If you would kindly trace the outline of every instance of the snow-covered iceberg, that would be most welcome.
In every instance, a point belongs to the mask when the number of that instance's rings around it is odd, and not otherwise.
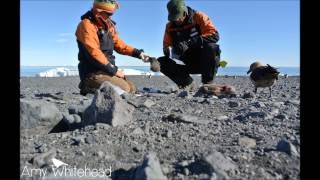
[[[79,74],[78,70],[76,69],[71,69],[63,67],[59,67],[57,68],[48,70],[48,71],[38,73],[37,75],[36,73],[36,77],[59,77],[74,76],[78,76]]]
[[[58,77],[75,76],[79,76],[78,68],[77,70],[76,68],[72,69],[64,67],[59,67],[57,68],[51,69],[47,71],[41,72],[35,75],[37,77]],[[151,76],[160,74],[162,73],[156,73],[149,71],[143,71],[134,69],[126,68],[123,69],[119,68],[119,69],[123,70],[125,75],[151,75]]]
[[[155,73],[151,72],[146,72],[134,69],[125,69],[127,68],[123,69],[119,68],[124,72],[125,75],[155,75]]]

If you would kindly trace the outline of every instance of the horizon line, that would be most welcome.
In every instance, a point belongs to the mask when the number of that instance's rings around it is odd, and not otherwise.
[[[48,66],[38,65],[20,65],[20,67],[65,67],[69,66],[73,67],[77,67],[79,65],[51,65],[53,66],[49,65]],[[149,67],[149,65],[142,66],[138,65],[119,65],[120,68],[120,66],[135,67]],[[289,67],[296,68],[300,68],[300,66],[276,66],[279,67]],[[229,67],[246,67],[251,66],[249,65],[247,66],[226,66]]]

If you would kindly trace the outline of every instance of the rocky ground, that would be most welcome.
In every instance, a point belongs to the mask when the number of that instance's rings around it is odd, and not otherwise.
[[[20,169],[23,175],[21,179],[27,179],[26,170],[31,168],[48,170],[47,175],[51,172],[51,178],[53,171],[50,167],[52,157],[64,162],[72,167],[83,168],[87,167],[107,169],[111,167],[112,175],[111,179],[300,179],[300,77],[280,77],[277,83],[273,88],[273,98],[268,98],[268,89],[259,89],[256,95],[252,94],[253,86],[247,77],[217,77],[216,83],[233,85],[237,91],[237,97],[196,96],[192,93],[180,92],[168,78],[157,76],[149,78],[145,76],[130,76],[129,78],[138,86],[138,92],[134,95],[126,95],[121,97],[121,103],[126,103],[130,110],[122,115],[126,120],[115,126],[100,122],[83,126],[86,109],[93,101],[94,95],[80,96],[78,87],[79,77],[49,78],[21,78],[20,112],[21,130]],[[195,76],[196,83],[200,86],[200,76]],[[102,102],[95,99],[96,105]]]

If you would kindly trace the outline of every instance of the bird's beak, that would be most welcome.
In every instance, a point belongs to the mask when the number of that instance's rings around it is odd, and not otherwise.
[[[248,75],[251,71],[251,69],[247,71],[247,73]]]

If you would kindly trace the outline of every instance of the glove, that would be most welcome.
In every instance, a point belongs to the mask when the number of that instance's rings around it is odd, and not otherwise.
[[[132,57],[139,58],[140,60],[140,54],[145,51],[142,49],[136,49],[136,48],[133,50]]]
[[[201,47],[203,44],[203,40],[201,36],[194,36],[190,38],[187,42],[190,48],[191,47]]]
[[[187,41],[183,41],[178,43],[174,46],[174,47],[173,49],[176,54],[181,55],[189,48],[189,45]]]
[[[170,51],[168,47],[167,48],[163,48],[163,52],[166,57],[169,57],[170,53]]]
[[[105,71],[111,75],[114,76],[118,70],[118,67],[110,63],[109,62],[106,66],[105,64]]]

